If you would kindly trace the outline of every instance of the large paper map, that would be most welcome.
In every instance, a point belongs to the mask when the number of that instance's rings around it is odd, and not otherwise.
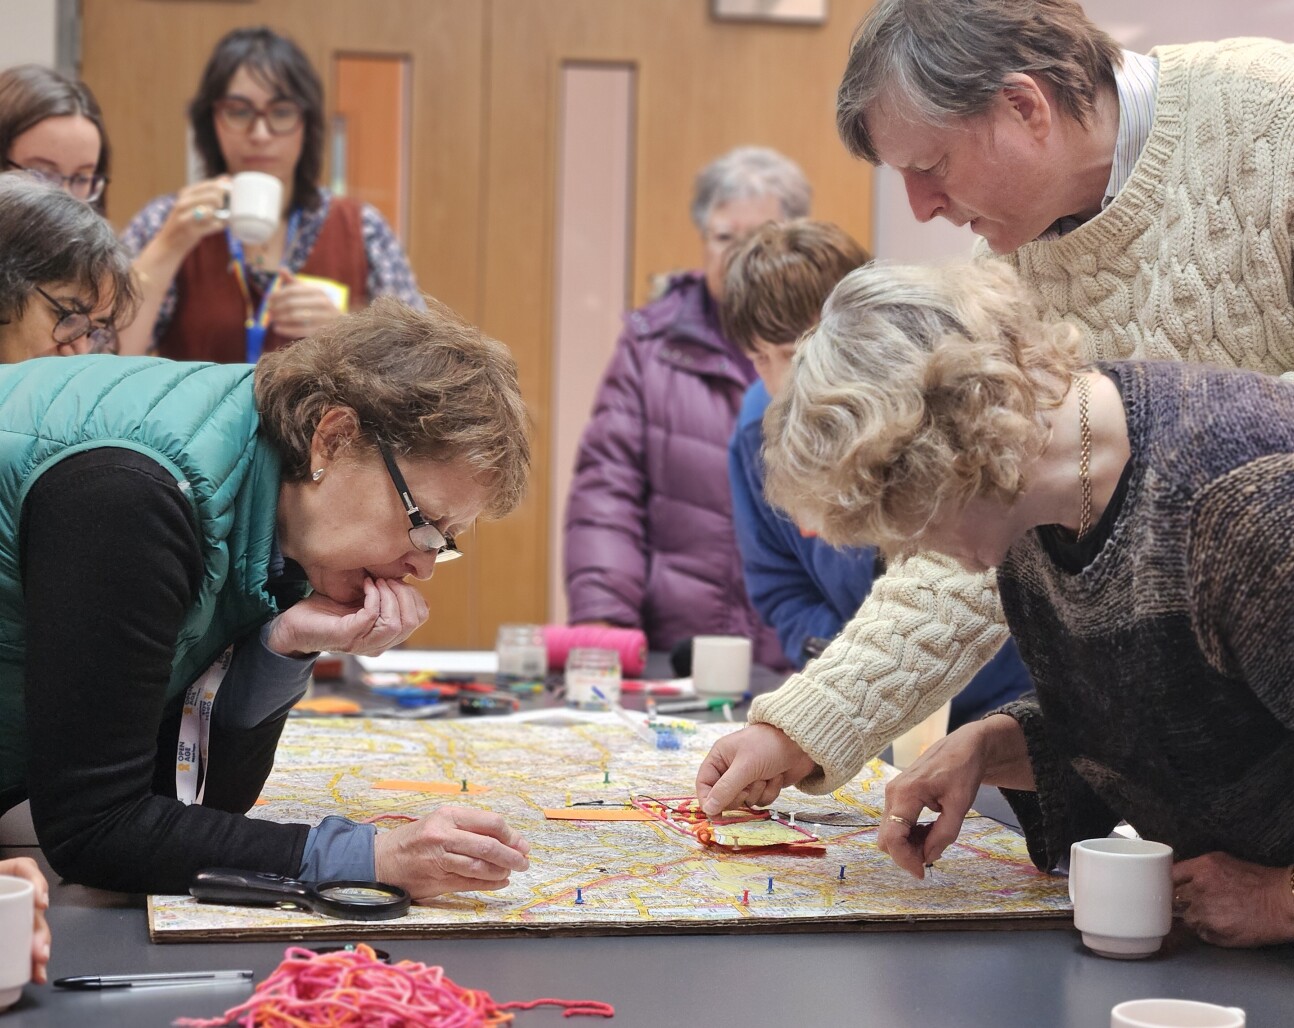
[[[617,806],[633,794],[674,796],[691,792],[696,768],[713,741],[736,725],[701,725],[676,751],[654,750],[620,722],[570,725],[493,721],[411,722],[379,719],[301,719],[289,723],[255,817],[314,824],[331,813],[359,820],[382,814],[423,814],[445,801],[484,807],[502,814],[531,841],[530,867],[501,892],[453,894],[391,922],[341,922],[308,913],[199,904],[187,897],[150,897],[150,933],[155,942],[218,937],[260,939],[487,934],[523,930],[599,933],[760,930],[966,920],[1019,924],[1020,920],[1062,918],[1070,909],[1064,881],[1036,872],[1018,834],[986,818],[969,817],[958,842],[944,854],[930,880],[917,883],[873,846],[884,786],[894,769],[874,760],[855,781],[830,796],[814,797],[788,790],[775,805],[828,843],[826,856],[720,853],[653,822],[549,820],[543,810],[596,800]],[[394,781],[466,783],[469,791],[450,796],[373,786]],[[824,814],[849,822],[841,826],[811,822]]]

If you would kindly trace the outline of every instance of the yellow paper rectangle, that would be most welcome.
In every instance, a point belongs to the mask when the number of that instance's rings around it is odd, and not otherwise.
[[[348,313],[349,307],[349,287],[342,283],[325,277],[302,274],[295,274],[294,278],[298,282],[316,287],[324,292],[341,313]]]

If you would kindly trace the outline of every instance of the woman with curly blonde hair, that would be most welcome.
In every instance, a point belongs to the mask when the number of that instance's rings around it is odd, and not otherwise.
[[[819,329],[800,347],[787,388],[769,409],[765,424],[769,499],[832,542],[939,551],[974,569],[995,568],[1003,610],[1038,691],[942,739],[890,785],[878,845],[917,877],[954,841],[979,784],[1000,785],[1020,818],[1036,866],[1052,870],[1076,840],[1107,834],[1121,819],[1175,850],[1174,886],[1179,913],[1205,941],[1240,947],[1294,941],[1294,793],[1294,637],[1294,389],[1263,374],[1171,362],[1115,362],[1081,368],[1075,329],[1040,319],[1034,299],[1003,265],[939,268],[871,266],[848,275],[828,299]],[[761,803],[783,783],[766,776],[742,795]],[[753,725],[769,750],[782,745],[771,725]],[[925,806],[940,813],[930,829],[913,830]]]

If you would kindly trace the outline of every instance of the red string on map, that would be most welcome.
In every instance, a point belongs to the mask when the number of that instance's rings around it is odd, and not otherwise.
[[[214,1019],[181,1018],[173,1023],[184,1028],[217,1028],[234,1023],[291,1025],[303,1028],[360,1028],[377,1023],[397,1023],[412,1028],[495,1028],[513,1021],[513,1012],[548,1005],[563,1008],[563,1017],[582,1016],[614,1017],[614,1007],[601,1001],[542,998],[527,1001],[497,1002],[485,991],[459,986],[441,968],[407,960],[391,966],[379,961],[370,947],[361,943],[353,949],[321,954],[299,947],[287,948],[284,961],[255,991],[250,999]]]

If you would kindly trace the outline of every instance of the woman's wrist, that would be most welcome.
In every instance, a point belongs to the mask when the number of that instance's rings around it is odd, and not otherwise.
[[[992,714],[974,723],[981,736],[980,744],[984,762],[984,783],[1009,788],[1029,790],[1035,786],[1023,729],[1016,719],[1006,714]]]

